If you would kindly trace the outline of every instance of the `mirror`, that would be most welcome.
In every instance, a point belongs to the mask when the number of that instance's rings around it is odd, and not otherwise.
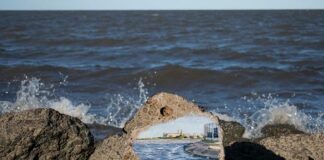
[[[199,116],[194,115],[177,118],[177,119],[151,126],[147,129],[139,133],[133,145],[134,150],[138,157],[143,160],[150,159],[189,159],[193,160],[210,159],[219,159],[219,154],[221,150],[222,145],[220,135],[221,135],[218,123],[206,116]]]

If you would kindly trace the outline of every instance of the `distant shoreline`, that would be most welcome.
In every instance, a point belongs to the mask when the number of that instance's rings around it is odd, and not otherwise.
[[[200,139],[156,139],[154,140],[135,140],[135,143],[146,144],[162,144],[177,143],[193,143],[201,141]]]

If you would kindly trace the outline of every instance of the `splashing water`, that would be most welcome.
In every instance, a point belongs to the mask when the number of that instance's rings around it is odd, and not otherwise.
[[[30,109],[39,108],[53,108],[61,113],[76,117],[88,124],[96,123],[106,125],[111,125],[117,127],[123,127],[126,121],[130,119],[148,98],[148,93],[141,78],[138,82],[137,87],[138,96],[126,96],[121,94],[117,94],[110,96],[104,115],[95,114],[90,112],[91,106],[82,103],[80,104],[73,104],[72,101],[64,97],[54,98],[53,93],[37,78],[27,78],[21,82],[20,90],[16,94],[16,98],[14,102],[4,101],[0,101],[0,114],[8,112],[17,112]],[[244,136],[248,138],[259,137],[261,136],[261,129],[268,124],[289,124],[294,126],[299,129],[309,133],[324,132],[324,113],[320,113],[315,117],[307,114],[301,111],[294,105],[290,104],[289,100],[282,102],[270,94],[267,96],[263,95],[253,99],[243,98],[248,104],[249,110],[253,110],[253,114],[241,116],[239,116],[240,108],[238,108],[238,112],[235,112],[236,114],[230,116],[225,114],[221,114],[214,110],[214,114],[224,120],[241,122],[246,129]],[[257,107],[256,103],[261,103],[263,107]],[[66,83],[66,76],[64,79],[64,83]]]
[[[229,116],[225,114],[213,113],[217,115],[222,119],[229,121],[238,121],[244,126],[246,130],[243,136],[246,138],[256,138],[262,136],[261,130],[264,126],[272,124],[287,124],[292,125],[298,129],[308,133],[318,133],[324,131],[324,114],[320,113],[315,117],[307,114],[298,109],[297,107],[289,102],[289,100],[284,101],[280,101],[279,99],[273,97],[271,94],[258,96],[255,92],[254,95],[258,97],[255,99],[249,99],[243,96],[243,98],[247,103],[249,110],[255,110],[251,115],[244,114],[244,117],[237,115]],[[262,107],[257,107],[257,104],[260,104],[261,102]]]
[[[127,120],[129,120],[136,112],[139,108],[141,106],[146,102],[148,93],[147,89],[143,88],[145,87],[143,81],[142,83],[142,79],[140,79],[138,83],[138,88],[139,96],[134,98],[135,97],[126,97],[119,94],[115,95],[111,98],[106,111],[107,111],[108,115],[107,119],[107,123],[114,126],[123,127]]]
[[[47,98],[53,93],[44,88],[44,83],[40,82],[40,79],[34,78],[30,78],[26,77],[26,79],[22,81],[20,89],[16,94],[16,99],[14,102],[4,101],[0,101],[0,113],[11,112],[17,112],[30,109],[41,108],[53,108],[61,113],[76,117],[80,119],[86,123],[91,123],[95,122],[95,115],[88,113],[90,106],[82,104],[77,105],[73,105],[71,101],[65,97],[61,97],[58,99],[51,99]]]
[[[119,94],[113,96],[108,103],[106,116],[101,116],[91,113],[90,112],[91,105],[86,105],[82,103],[77,105],[73,104],[68,98],[62,97],[52,99],[50,98],[52,93],[44,87],[46,85],[37,78],[27,78],[21,82],[20,90],[16,94],[16,99],[14,102],[4,101],[0,101],[0,114],[8,112],[17,112],[30,109],[41,108],[51,108],[56,110],[61,113],[69,115],[78,118],[84,122],[89,124],[96,123],[106,125],[112,125],[118,127],[122,127],[129,118],[134,115],[135,111],[147,100],[148,91],[144,88],[144,84],[140,78],[138,84],[139,96],[134,98],[134,97],[127,98]],[[66,77],[63,82],[66,83]]]

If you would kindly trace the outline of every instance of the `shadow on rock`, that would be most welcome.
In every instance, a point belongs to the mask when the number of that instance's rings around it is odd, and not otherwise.
[[[225,159],[228,160],[284,160],[284,158],[277,155],[273,152],[272,151],[267,149],[263,146],[255,143],[247,142],[236,142],[231,145],[232,146],[225,147]]]

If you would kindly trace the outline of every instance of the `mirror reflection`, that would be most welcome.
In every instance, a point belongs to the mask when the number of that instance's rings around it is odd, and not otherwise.
[[[150,159],[189,159],[193,160],[208,159],[218,159],[219,152],[221,148],[220,136],[219,128],[218,124],[211,119],[207,117],[203,116],[186,116],[170,121],[166,123],[159,124],[152,126],[138,134],[137,139],[134,144],[134,149],[139,158],[143,160]]]

